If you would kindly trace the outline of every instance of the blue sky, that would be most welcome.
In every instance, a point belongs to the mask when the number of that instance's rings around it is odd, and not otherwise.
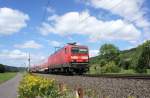
[[[25,62],[27,65],[27,54],[30,53],[31,55],[31,63],[33,64],[40,63],[45,60],[46,57],[54,52],[54,47],[56,46],[63,47],[66,43],[71,42],[77,42],[78,44],[87,45],[90,51],[90,56],[94,56],[98,54],[98,51],[101,45],[105,43],[111,43],[116,45],[120,50],[129,49],[138,45],[149,39],[150,31],[150,0],[0,0],[0,63],[1,63],[13,66],[25,66]]]

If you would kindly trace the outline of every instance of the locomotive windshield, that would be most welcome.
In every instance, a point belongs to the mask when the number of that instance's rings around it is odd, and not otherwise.
[[[79,53],[86,54],[88,53],[88,50],[86,49],[79,49]]]
[[[79,48],[77,47],[73,47],[71,50],[72,53],[75,54],[79,53]]]
[[[73,47],[71,51],[73,54],[79,54],[77,53],[86,54],[88,53],[88,50],[85,48]]]

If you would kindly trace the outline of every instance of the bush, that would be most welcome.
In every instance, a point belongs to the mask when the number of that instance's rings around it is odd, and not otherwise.
[[[101,65],[92,65],[90,68],[89,73],[92,74],[101,74],[100,69],[101,71]]]
[[[101,68],[101,73],[116,73],[120,72],[120,68],[113,62],[108,62],[106,65]]]
[[[19,98],[37,98],[35,97],[40,96],[42,98],[56,98],[60,95],[59,92],[59,91],[55,83],[55,80],[51,79],[52,80],[44,78],[37,76],[29,75],[28,75],[24,76],[24,77],[20,83],[19,90]]]
[[[101,67],[105,66],[107,63],[107,61],[103,59],[101,59],[99,63]]]
[[[142,52],[138,60],[138,65],[137,63],[136,71],[140,73],[146,73],[146,69],[150,68],[150,43],[147,44],[147,43],[148,42],[144,43],[141,50]]]
[[[4,73],[5,71],[5,66],[2,64],[0,64],[0,73]]]
[[[119,62],[119,66],[125,69],[128,69],[129,68],[131,64],[129,63],[132,62],[128,59],[120,59]]]

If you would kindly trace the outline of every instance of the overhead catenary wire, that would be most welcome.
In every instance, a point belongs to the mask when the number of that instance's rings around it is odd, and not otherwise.
[[[44,8],[43,9],[43,13],[39,22],[39,24],[40,26],[42,22],[43,23],[46,19],[47,13],[47,8],[48,8],[50,4],[50,0],[46,0],[48,1],[46,2]]]
[[[48,8],[50,4],[50,0],[47,0],[47,1],[43,9],[44,9],[44,11],[41,19],[41,23],[45,21],[47,14],[47,8]]]
[[[117,8],[120,4],[124,2],[124,0],[119,0],[121,1],[114,6],[108,9],[113,9]],[[129,22],[134,23],[136,22],[134,21],[136,21],[142,17],[143,16],[140,16],[138,17],[133,20],[129,20]],[[89,16],[84,19],[79,22],[81,23],[88,19],[90,16]],[[108,14],[104,14],[103,12],[102,17],[104,16],[105,18],[106,15],[110,15]],[[142,9],[143,6],[141,5],[142,6],[138,9]],[[101,1],[103,0],[99,0]],[[136,14],[136,13],[135,12],[135,14]]]
[[[140,16],[138,17],[133,20],[126,20],[127,23],[136,23],[138,20],[139,19],[144,16]],[[110,8],[108,8],[112,10],[118,7],[121,3],[123,3],[124,0],[119,0],[121,1],[114,6]],[[116,32],[120,31],[124,29],[126,29],[127,26],[124,27],[124,26],[121,27],[116,30]],[[87,20],[90,16],[91,15],[88,16],[84,19],[79,22],[82,23]],[[104,16],[105,18],[106,15],[110,15],[108,14],[104,14],[103,12],[102,17]],[[142,9],[143,6],[141,4],[141,8],[140,6],[139,10]],[[101,0],[101,1],[102,1],[103,0]],[[135,12],[135,14],[136,14],[136,13]]]
[[[28,63],[28,72],[30,72],[30,70],[31,64],[30,66],[31,62],[31,57],[29,52]]]
[[[138,17],[133,20],[126,20],[126,22],[133,23],[137,22],[136,21],[142,17],[141,15],[140,17]],[[116,31],[119,31],[126,28],[127,27],[122,26],[121,28]],[[141,7],[138,9],[142,9],[142,4]],[[135,14],[136,14],[136,13],[135,12]]]
[[[118,2],[115,6],[113,6],[110,8],[108,9],[113,9],[118,7],[124,0],[120,0],[119,4]],[[86,20],[90,17],[90,15],[88,16],[84,19],[80,21],[80,23],[84,22]],[[109,14],[104,14],[101,16],[107,15]],[[101,1],[103,0],[99,0]]]

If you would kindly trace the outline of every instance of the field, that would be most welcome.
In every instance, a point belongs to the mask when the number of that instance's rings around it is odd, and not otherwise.
[[[16,73],[14,72],[7,72],[5,73],[0,73],[0,84],[10,79],[16,75]]]

